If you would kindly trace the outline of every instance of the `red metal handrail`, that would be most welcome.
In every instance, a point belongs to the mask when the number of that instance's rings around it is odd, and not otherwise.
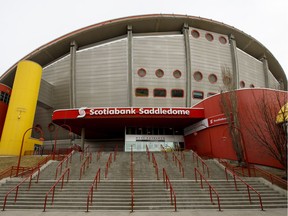
[[[85,174],[85,170],[90,167],[89,166],[89,165],[92,161],[92,153],[90,152],[88,156],[87,156],[85,160],[82,164],[80,168],[80,171],[79,180],[83,179],[82,178],[82,174]]]
[[[6,193],[3,204],[3,210],[4,212],[8,196],[14,191],[15,191],[14,203],[16,203],[17,199],[20,186],[29,179],[30,179],[29,181],[28,188],[27,190],[29,191],[31,187],[32,177],[36,172],[37,171],[32,172],[28,177],[27,177],[18,184],[8,192]],[[38,173],[37,175],[37,179],[36,183],[38,183],[40,173],[40,169],[38,168],[35,169],[36,170],[37,169]]]
[[[199,167],[199,163],[198,161],[199,159],[202,164],[202,168],[204,175],[205,173],[205,167],[207,172],[208,178],[210,178],[210,173],[209,168],[208,166],[202,158],[195,152],[191,150],[193,159],[193,164],[195,160],[196,157],[197,163],[197,167]]]
[[[201,189],[203,189],[203,180],[204,180],[206,184],[207,184],[209,188],[210,198],[211,203],[214,205],[213,199],[212,192],[213,191],[217,198],[218,203],[218,207],[219,211],[221,211],[220,200],[218,192],[214,188],[206,179],[202,173],[195,167],[194,169],[195,175],[195,181],[198,182],[197,179],[197,173],[199,174],[201,182]]]
[[[179,166],[179,171],[182,175],[183,179],[185,175],[185,173],[184,168],[181,161],[180,161],[174,152],[173,151],[172,157],[173,155],[173,161],[175,161],[176,168],[177,166],[177,162]]]
[[[131,212],[135,211],[134,210],[134,168],[133,164],[134,166],[133,150],[133,146],[131,146],[130,161],[130,170],[131,184],[130,182],[131,190]]]
[[[157,180],[159,180],[158,166],[154,153],[152,153],[152,162],[155,169],[155,173],[157,177]]]
[[[116,158],[118,151],[118,145],[117,143],[114,149],[114,160],[115,162]]]
[[[260,193],[257,191],[250,185],[243,180],[234,172],[226,167],[225,168],[226,179],[228,182],[228,171],[232,174],[234,182],[235,190],[238,191],[236,178],[241,181],[245,186],[246,184],[248,196],[249,197],[250,205],[252,202],[250,193],[250,189],[256,193],[259,199],[259,203],[260,203],[261,210],[265,210],[263,208],[262,199]]]
[[[146,146],[146,150],[148,161],[150,161],[150,151],[147,145]]]
[[[168,155],[166,150],[161,143],[161,151],[163,152],[165,160],[168,160]]]
[[[171,206],[172,205],[174,204],[174,209],[176,213],[177,209],[176,193],[175,195],[175,193],[172,185],[165,169],[164,167],[163,170],[163,181],[165,184],[167,190],[169,185],[170,195]]]
[[[56,180],[58,175],[58,171],[60,168],[60,173],[62,173],[62,166],[65,161],[66,163],[66,169],[68,166],[69,159],[71,164],[72,159],[73,151],[71,152],[57,165],[56,170],[55,178]]]
[[[55,189],[57,185],[58,185],[61,180],[62,180],[61,185],[61,190],[63,189],[64,181],[66,173],[67,173],[67,182],[69,181],[70,171],[70,167],[66,169],[60,177],[49,190],[46,194],[44,203],[44,207],[43,211],[45,212],[47,203],[48,197],[51,191],[52,193],[52,198],[51,205],[53,205],[54,201]]]
[[[4,178],[9,176],[9,173],[11,178],[12,167],[14,166],[10,167],[4,170],[0,173],[0,180]]]
[[[86,209],[87,213],[89,210],[89,206],[92,205],[93,201],[93,196],[94,188],[95,186],[97,191],[98,183],[100,183],[100,177],[101,169],[99,168],[95,175],[94,180],[92,184],[88,193],[87,200],[87,211]]]
[[[105,172],[105,178],[107,178],[108,173],[108,169],[109,169],[112,162],[112,154],[114,153],[110,153],[109,157],[106,163]]]

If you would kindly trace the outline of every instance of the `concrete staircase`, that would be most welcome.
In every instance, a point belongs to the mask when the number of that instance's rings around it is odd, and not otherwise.
[[[171,203],[169,190],[166,189],[162,179],[162,171],[164,167],[166,170],[176,194],[177,204],[177,210],[192,209],[218,209],[217,198],[213,195],[214,204],[211,203],[210,198],[209,189],[205,183],[203,183],[203,190],[200,186],[200,181],[195,182],[194,169],[198,165],[192,159],[191,152],[185,152],[185,160],[179,155],[177,156],[182,162],[185,172],[184,178],[172,158],[172,153],[168,153],[168,159],[166,160],[163,153],[159,152],[153,152],[158,165],[158,173],[159,179],[158,181],[155,169],[151,161],[151,154],[149,162],[146,153],[134,152],[134,211],[141,211],[155,210],[168,211],[174,211],[174,207]],[[66,211],[86,211],[87,196],[93,180],[98,169],[101,168],[100,182],[96,191],[94,191],[93,204],[89,207],[89,211],[118,211],[122,210],[127,211],[131,211],[131,202],[130,153],[118,152],[115,162],[113,159],[106,179],[104,175],[106,165],[110,152],[103,152],[99,160],[96,159],[96,153],[93,153],[91,162],[80,180],[80,168],[84,160],[80,161],[80,152],[73,155],[72,162],[68,164],[71,170],[69,183],[65,182],[62,191],[58,185],[55,194],[54,204],[51,206],[51,194],[49,197],[46,210],[49,211],[57,210]],[[219,194],[221,207],[222,210],[229,209],[260,209],[259,199],[252,190],[251,195],[252,203],[249,202],[246,186],[237,181],[238,191],[235,190],[234,183],[231,177],[227,183],[223,169],[213,160],[205,160],[205,163],[209,166],[210,178],[206,178]],[[31,189],[27,192],[28,182],[20,187],[18,199],[14,205],[14,191],[8,198],[6,206],[6,210],[17,209],[34,209],[39,211],[43,211],[45,195],[54,183],[55,171],[59,162],[53,161],[40,173],[40,179],[38,183],[33,182]],[[244,180],[248,183],[260,193],[262,198],[264,209],[271,208],[287,208],[287,197],[266,184],[260,178],[248,178]],[[16,178],[7,180],[7,182],[0,185],[0,204],[2,207],[5,194],[21,180]],[[201,163],[198,168],[202,172]]]

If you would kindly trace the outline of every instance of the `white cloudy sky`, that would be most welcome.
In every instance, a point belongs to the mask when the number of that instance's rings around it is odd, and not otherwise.
[[[288,0],[103,0],[15,0],[2,0],[0,6],[0,41],[1,45],[0,60],[0,75],[20,59],[42,45],[51,41],[65,34],[83,27],[111,19],[134,15],[161,13],[170,13],[197,16],[215,20],[233,26],[238,29],[243,31],[256,39],[269,49],[279,62],[288,76]]]

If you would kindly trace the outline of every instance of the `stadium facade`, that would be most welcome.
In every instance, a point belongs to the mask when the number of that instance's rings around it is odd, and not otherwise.
[[[228,123],[221,107],[221,92],[235,90],[243,103],[239,107],[239,113],[246,111],[247,107],[258,109],[251,101],[256,101],[260,94],[279,94],[283,105],[287,102],[287,79],[281,66],[269,50],[253,37],[229,25],[208,19],[184,15],[153,14],[149,15],[128,17],[107,21],[80,29],[45,44],[23,58],[20,62],[21,67],[14,65],[1,76],[0,125],[1,133],[0,151],[2,155],[18,155],[23,134],[27,129],[37,125],[42,129],[45,135],[44,149],[52,149],[57,138],[57,148],[63,148],[76,143],[83,147],[89,144],[91,149],[112,148],[117,144],[119,149],[129,151],[132,145],[136,151],[144,151],[147,144],[154,151],[161,150],[162,146],[166,148],[182,147],[195,149],[202,155],[235,159],[236,157],[229,139],[223,144],[221,140]],[[282,167],[267,154],[261,158],[257,157],[266,150],[256,145],[252,138],[243,128],[243,132],[251,162]],[[33,150],[35,144],[41,145],[41,142],[29,139],[30,145],[25,145],[23,153]],[[72,141],[68,135],[67,130],[74,133]],[[39,64],[43,69],[42,75],[38,68]],[[38,137],[36,133],[31,130],[33,136]],[[62,126],[61,130],[55,125]],[[26,119],[27,114],[32,115]]]

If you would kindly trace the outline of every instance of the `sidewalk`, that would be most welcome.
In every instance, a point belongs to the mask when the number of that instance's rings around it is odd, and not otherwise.
[[[88,212],[64,211],[66,212],[58,211],[49,211],[45,212],[33,211],[25,211],[21,210],[17,211],[1,211],[0,215],[3,216],[61,216],[87,216],[91,215],[96,216],[287,216],[287,209],[269,209],[264,211],[258,210],[249,210],[239,210],[238,211],[232,210],[225,210],[220,212],[216,210],[190,210],[184,211],[184,210],[177,212],[155,211],[140,211],[131,213],[122,211],[110,211],[112,212],[104,211],[94,211]]]

